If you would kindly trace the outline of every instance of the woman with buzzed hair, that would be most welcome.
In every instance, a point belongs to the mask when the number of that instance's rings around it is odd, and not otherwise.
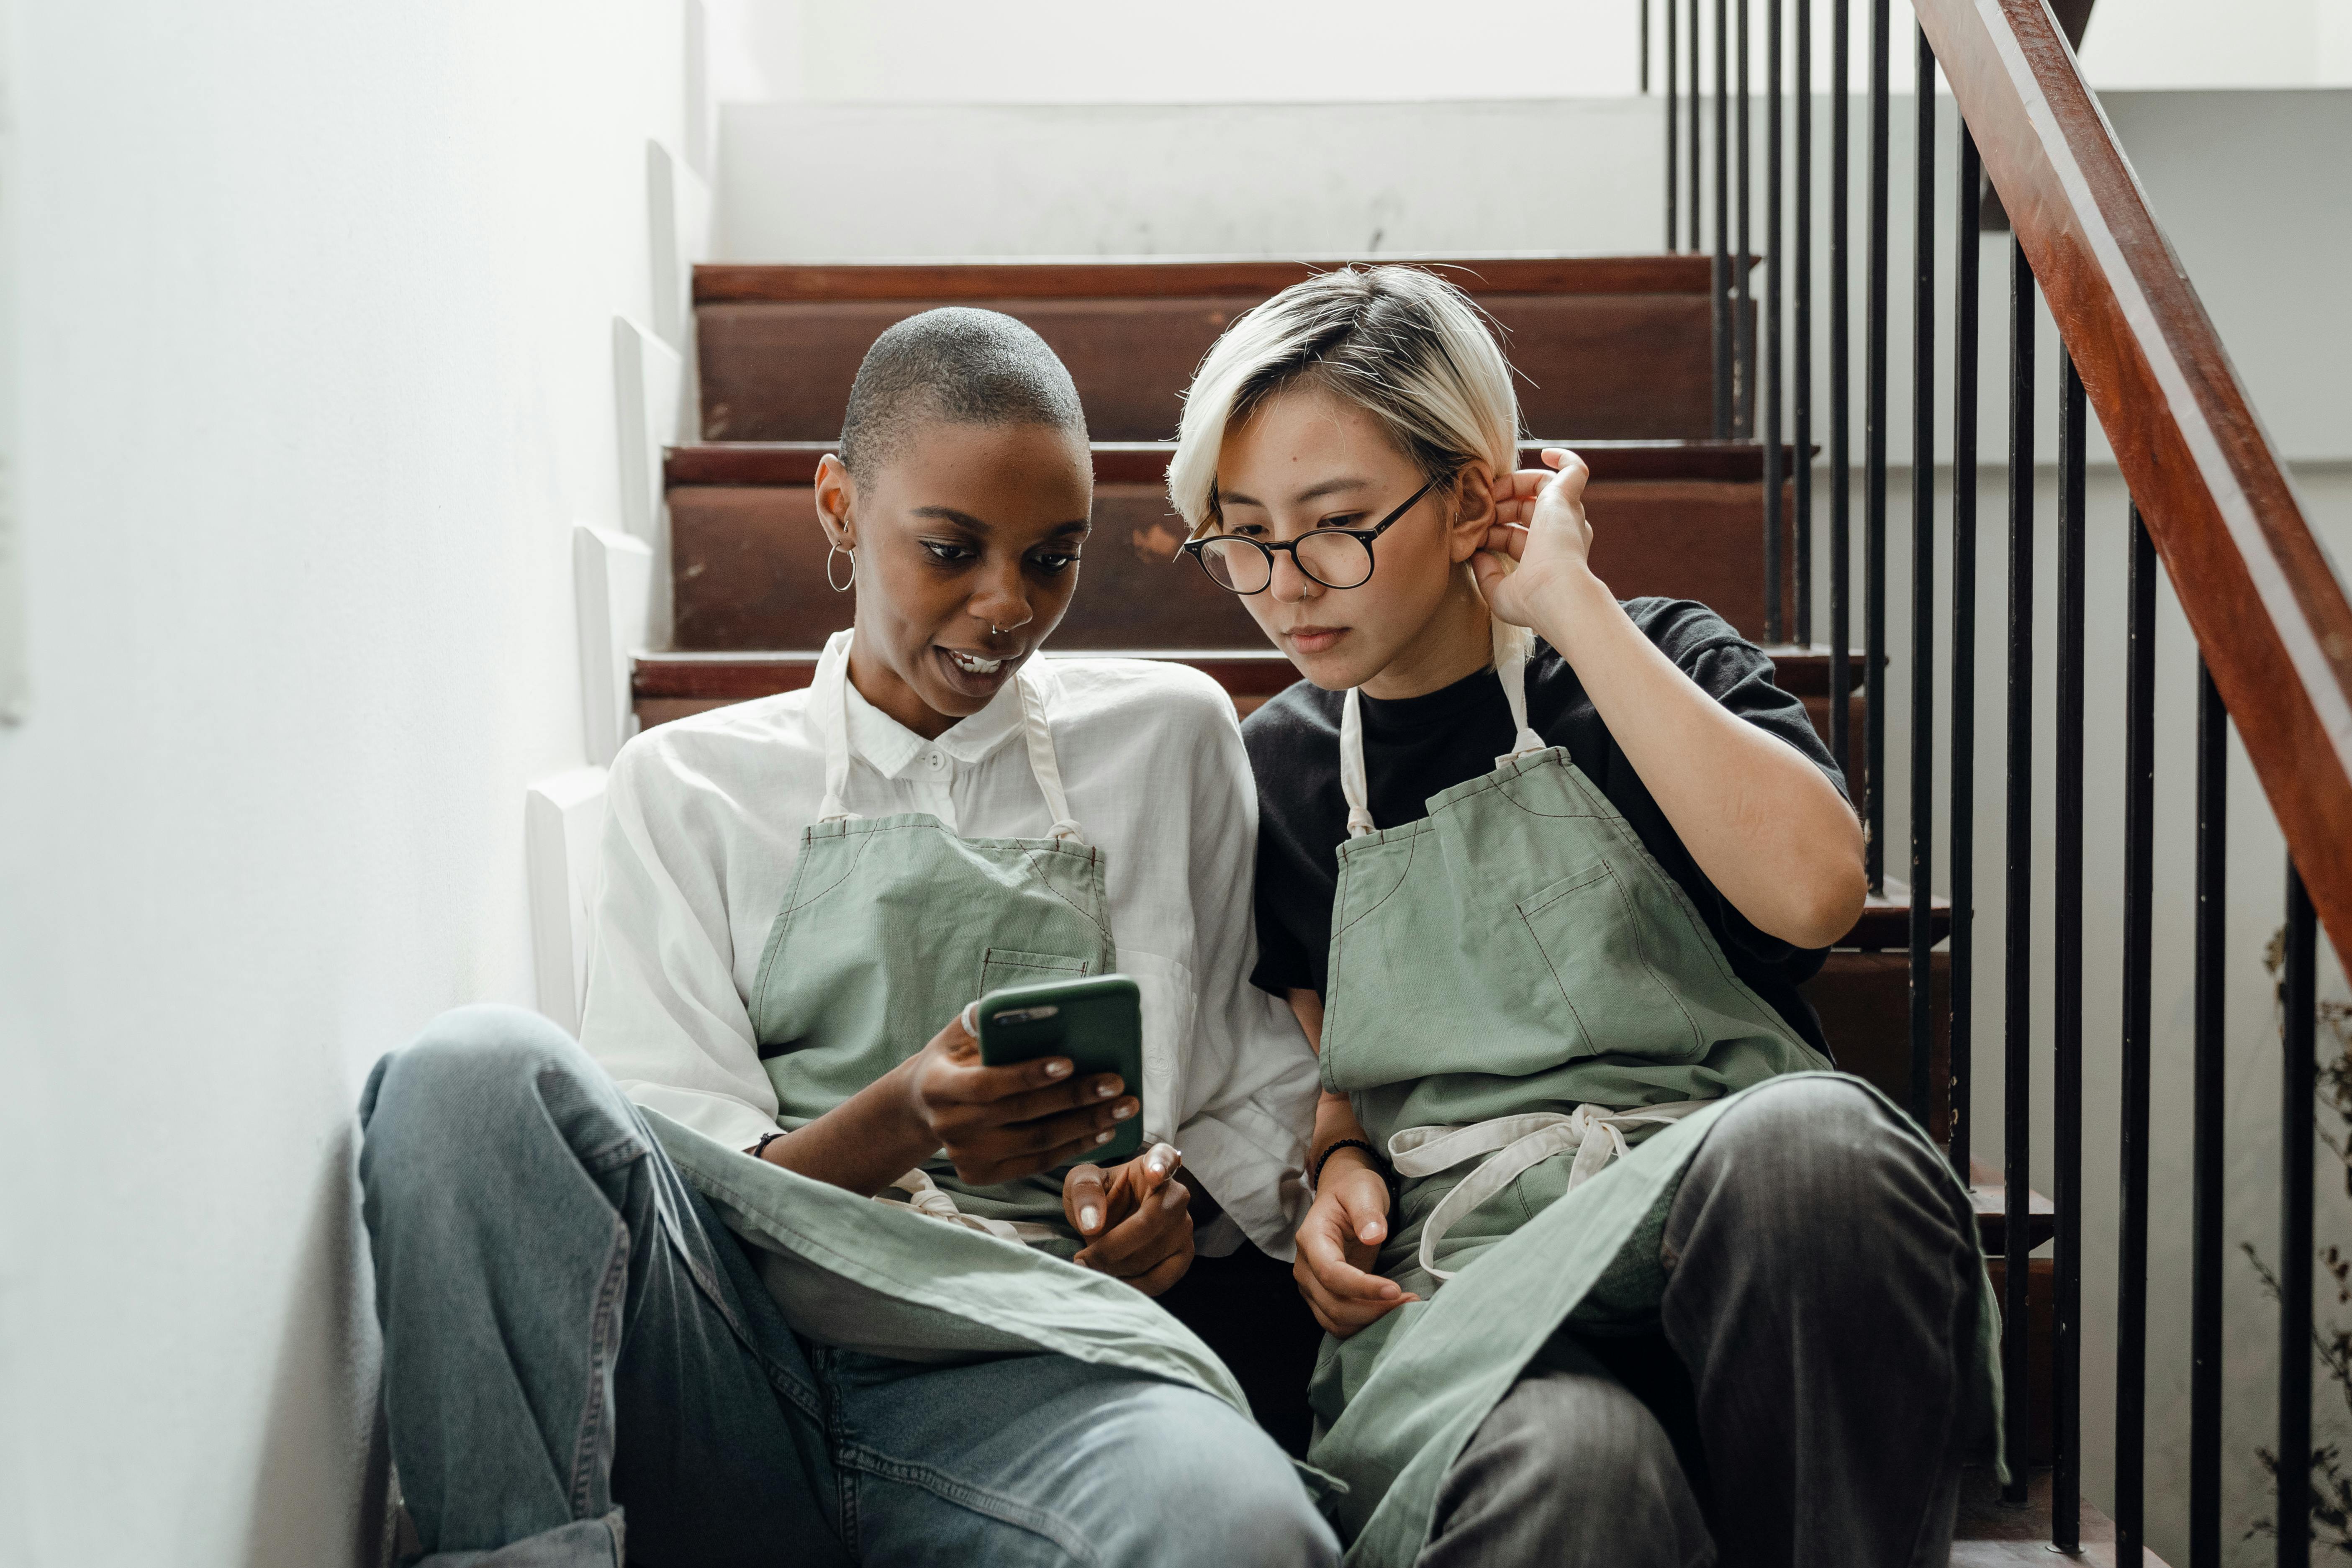
[[[446,1016],[379,1065],[364,1093],[361,1170],[376,1268],[392,1450],[431,1565],[615,1568],[630,1563],[1328,1564],[1335,1538],[1220,1361],[1155,1303],[1204,1247],[1287,1249],[1314,1089],[1312,1058],[1279,1005],[1249,987],[1252,794],[1231,703],[1205,677],[1168,663],[1035,659],[1075,592],[1093,498],[1087,434],[1068,374],[1032,331],[995,312],[951,309],[900,322],[869,353],[814,490],[837,589],[856,594],[855,627],[828,643],[810,688],[667,724],[632,739],[614,763],[583,1044],[530,1014],[478,1007]],[[1118,971],[1141,993],[1142,1082],[1075,1070],[1068,1056],[991,1067],[978,1058],[967,1005],[1002,985]],[[1139,1117],[1150,1147],[1108,1171],[1086,1162]]]
[[[1987,1437],[1992,1320],[1968,1195],[1916,1127],[1866,1084],[1836,1073],[1800,986],[1863,907],[1862,836],[1836,767],[1765,656],[1700,604],[1616,597],[1591,570],[1582,462],[1554,448],[1544,470],[1516,472],[1517,414],[1508,364],[1472,301],[1427,271],[1341,269],[1295,286],[1238,320],[1205,359],[1189,397],[1169,484],[1200,566],[1242,603],[1303,677],[1244,725],[1260,795],[1258,986],[1287,998],[1318,1049],[1323,1089],[1309,1167],[1316,1198],[1297,1235],[1297,1280],[1330,1337],[1315,1378],[1316,1462],[1349,1484],[1333,1504],[1354,1563],[1444,1568],[1683,1568],[1705,1563],[1875,1568],[1940,1563],[1949,1552],[1960,1461]]]

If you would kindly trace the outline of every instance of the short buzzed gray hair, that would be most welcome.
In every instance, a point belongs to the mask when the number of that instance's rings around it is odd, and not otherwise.
[[[880,334],[865,356],[850,391],[839,447],[839,458],[854,476],[865,476],[893,459],[913,428],[929,418],[977,426],[1045,425],[1069,431],[1081,445],[1087,439],[1083,408],[1066,367],[1034,329],[1008,315],[973,307],[948,307],[930,310],[899,321]]]

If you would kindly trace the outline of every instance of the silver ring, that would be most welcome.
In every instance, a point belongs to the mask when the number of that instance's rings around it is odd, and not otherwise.
[[[856,556],[854,546],[845,550],[836,544],[830,547],[825,564],[825,574],[828,586],[836,593],[845,592],[855,584]],[[843,583],[835,583],[834,562],[835,556],[846,554],[849,561],[850,581]]]

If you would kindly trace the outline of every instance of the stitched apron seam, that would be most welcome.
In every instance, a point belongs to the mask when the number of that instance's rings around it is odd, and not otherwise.
[[[1425,834],[1417,832],[1407,840],[1406,862],[1393,885],[1369,907],[1341,928],[1340,934],[1344,935],[1346,931],[1370,916],[1403,887],[1410,875],[1413,861],[1417,855],[1419,839]]]

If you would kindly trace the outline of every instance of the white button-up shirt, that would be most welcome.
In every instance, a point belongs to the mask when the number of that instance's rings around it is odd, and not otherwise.
[[[1146,1133],[1175,1142],[1208,1192],[1260,1248],[1286,1259],[1306,1198],[1300,1173],[1318,1092],[1317,1064],[1288,1009],[1248,983],[1255,945],[1251,892],[1256,826],[1255,786],[1229,699],[1206,677],[1181,666],[1139,660],[1052,658],[1034,661],[1072,816],[1101,851],[1119,971],[1137,979],[1143,1007]],[[633,1099],[730,1146],[746,1148],[776,1126],[777,1100],[761,1061],[748,1005],[758,966],[824,789],[824,756],[805,689],[710,711],[649,730],[625,745],[611,770],[602,877],[582,1040]],[[963,837],[1045,837],[1051,825],[1020,736],[1020,696],[1009,683],[987,709],[926,741],[847,691],[850,769],[844,805],[860,816],[927,812]],[[1228,1251],[1239,1238],[1222,1219],[1195,1237],[1203,1254]]]

